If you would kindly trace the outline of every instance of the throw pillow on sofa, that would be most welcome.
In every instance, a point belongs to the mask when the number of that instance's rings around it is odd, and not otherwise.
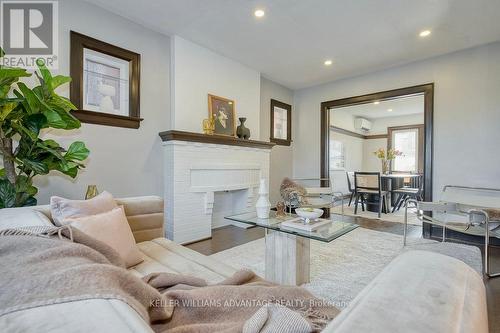
[[[74,217],[63,220],[63,224],[69,224],[73,227],[102,242],[108,245],[116,251],[121,256],[125,263],[127,268],[134,266],[143,261],[142,256],[136,245],[135,240],[129,225],[122,205],[110,211],[98,214],[81,217]]]
[[[64,220],[70,218],[76,218],[108,212],[118,207],[112,195],[108,192],[105,191],[91,199],[85,200],[71,200],[56,196],[52,196],[50,200],[50,206],[52,218],[54,222],[57,226],[61,226],[64,224]]]

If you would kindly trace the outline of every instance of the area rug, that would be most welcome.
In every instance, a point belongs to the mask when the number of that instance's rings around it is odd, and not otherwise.
[[[358,211],[356,215],[354,212],[354,205],[348,206],[345,204],[343,209],[344,215],[355,217],[361,217],[369,219],[377,219],[381,220],[386,221],[400,223],[404,224],[404,208],[401,208],[400,210],[393,213],[382,214],[380,219],[378,217],[378,213],[366,211],[362,211],[361,206],[362,205],[358,205]],[[417,225],[422,226],[422,221],[418,220],[415,213],[416,209],[414,208],[409,208],[408,213],[408,224]],[[336,206],[331,209],[331,213],[338,214],[342,214],[342,206]]]
[[[476,247],[452,243],[442,243],[420,238],[408,238],[408,247],[402,248],[402,236],[360,228],[359,228],[329,243],[311,241],[311,282],[303,285],[315,295],[334,303],[338,308],[344,308],[368,283],[374,279],[387,264],[399,254],[406,250],[415,249],[427,250],[452,256],[465,262],[481,274],[482,270],[481,255],[480,250]],[[266,241],[262,238],[212,255],[210,256],[236,268],[247,268],[264,277],[265,261],[264,250]]]

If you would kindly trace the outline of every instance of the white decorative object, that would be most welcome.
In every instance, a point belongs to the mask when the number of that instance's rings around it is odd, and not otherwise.
[[[297,215],[303,219],[304,223],[308,224],[312,221],[316,220],[317,219],[324,214],[322,209],[312,208],[297,208],[295,211]]]
[[[268,188],[267,188],[265,179],[260,179],[259,196],[258,201],[257,199],[256,205],[257,217],[262,219],[266,219],[269,218],[270,208],[271,208],[271,204],[269,200],[269,193]]]
[[[102,99],[101,100],[99,110],[103,112],[112,113],[113,113],[115,109],[114,106],[113,102],[112,97],[114,97],[116,93],[116,89],[113,86],[102,83],[98,85],[98,89],[99,93],[103,95]]]

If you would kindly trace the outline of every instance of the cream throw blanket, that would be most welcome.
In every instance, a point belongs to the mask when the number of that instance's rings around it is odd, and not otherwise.
[[[0,291],[0,316],[12,312],[46,305],[93,298],[118,299],[124,301],[137,311],[157,332],[238,332],[252,333],[257,332],[308,332],[321,330],[339,311],[316,298],[303,288],[277,285],[264,281],[249,271],[239,271],[232,277],[216,285],[207,286],[205,281],[193,277],[166,273],[151,274],[141,280],[126,270],[120,256],[108,246],[75,229],[64,227],[52,229],[48,234],[59,234],[74,240],[35,236],[25,232],[0,231]]]

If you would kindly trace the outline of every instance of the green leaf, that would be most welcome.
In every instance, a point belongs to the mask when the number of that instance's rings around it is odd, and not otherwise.
[[[28,129],[21,124],[15,122],[11,122],[11,127],[15,129],[18,133],[22,135],[23,134],[30,138],[32,141],[36,141],[38,136],[38,133],[33,132]]]
[[[80,141],[77,141],[72,143],[68,149],[67,153],[64,155],[65,159],[69,161],[74,160],[82,161],[86,159],[88,156],[90,152],[86,147],[84,143]]]
[[[65,111],[66,112],[77,109],[75,105],[68,99],[60,96],[52,96],[50,100],[49,100],[47,104],[52,107],[57,107]]]
[[[30,110],[28,110],[30,114],[39,112],[40,108],[40,101],[37,95],[23,83],[19,81],[18,86],[19,88],[26,99],[27,102]]]
[[[29,130],[33,132],[38,136],[39,133],[41,129],[46,127],[47,125],[47,119],[43,114],[39,113],[35,114],[33,114],[28,116],[24,125]]]
[[[9,103],[2,105],[0,108],[0,121],[4,121],[15,108],[17,105],[17,103]]]
[[[6,172],[4,168],[3,168],[1,169],[0,170],[0,178],[2,178],[6,177]]]
[[[33,196],[37,194],[38,190],[36,187],[32,186],[32,181],[27,177],[23,175],[19,175],[16,179],[16,181],[15,188],[17,193],[25,193],[29,196]]]
[[[53,90],[60,86],[64,84],[69,83],[72,81],[71,77],[59,75],[58,75],[54,77],[53,76],[51,86],[52,90]]]
[[[64,159],[64,157],[61,153],[65,150],[57,145],[57,147],[54,147],[46,143],[47,139],[44,143],[44,141],[39,142],[37,143],[37,147],[47,152],[48,152],[60,160]],[[49,164],[49,168],[50,170],[50,166]]]
[[[25,207],[32,206],[36,206],[37,204],[37,200],[36,198],[32,196],[32,197],[27,198],[25,202],[24,202],[22,206]]]
[[[14,207],[15,205],[16,194],[15,187],[6,179],[1,179],[0,182],[0,208],[5,208]]]
[[[72,168],[71,168],[66,171],[61,171],[62,173],[67,175],[71,177],[71,178],[75,178],[76,177],[78,172],[78,168],[76,167]]]
[[[0,98],[6,98],[11,88],[11,86],[9,85],[3,85],[1,86],[0,87]]]
[[[52,127],[53,128],[58,128],[63,129],[66,127],[66,123],[65,123],[57,112],[51,109],[45,109],[43,112],[44,116],[46,117],[48,126]]]
[[[80,128],[82,126],[81,125],[80,121],[71,114],[70,113],[60,109],[56,108],[53,109],[58,113],[58,114],[61,119],[61,123],[64,123],[63,127],[60,127],[60,128],[68,130]]]
[[[0,58],[3,57],[4,57],[5,53],[3,49],[0,47]]]
[[[5,84],[10,85],[16,82],[17,82],[20,77],[28,77],[32,75],[25,70],[26,69],[20,68],[4,67],[0,67],[0,86],[3,86]]]
[[[49,172],[49,168],[48,167],[45,163],[37,161],[30,160],[26,158],[24,159],[22,159],[22,161],[25,167],[33,171],[38,174],[46,174]]]
[[[45,83],[48,87],[52,87],[52,76],[50,72],[45,65],[45,62],[41,59],[37,59],[36,63],[42,76],[44,82],[41,82],[41,84]]]

